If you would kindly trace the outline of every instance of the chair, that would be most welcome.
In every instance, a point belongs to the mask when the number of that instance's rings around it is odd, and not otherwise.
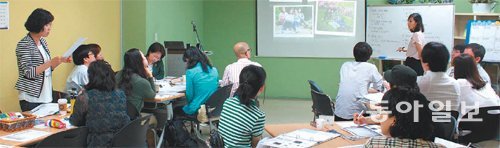
[[[311,80],[308,80],[308,81],[310,85],[310,89],[315,91],[318,92],[323,93],[323,92],[319,86],[318,87],[317,83]]]
[[[205,103],[205,107],[207,115],[208,120],[209,118],[209,123],[212,124],[212,121],[216,120],[217,122],[219,119],[222,111],[222,107],[224,103],[224,102],[230,95],[232,87],[232,84],[223,87],[216,90]]]
[[[63,98],[67,98],[70,96],[66,93],[54,90],[52,92],[52,103],[59,103],[57,102],[58,100],[59,99]]]
[[[332,116],[334,111],[334,104],[331,100],[329,96],[323,93],[318,92],[313,90],[311,90],[312,97],[313,103],[313,109],[315,113],[316,118],[317,117],[320,115],[327,115]]]
[[[36,145],[36,147],[85,147],[87,146],[87,142],[88,128],[84,126],[80,127],[66,130],[67,131],[60,132],[49,136]]]
[[[125,101],[127,102],[127,114],[130,118],[131,122],[132,121],[136,119],[142,115],[137,110],[133,104],[132,105],[129,101]]]
[[[135,120],[134,120],[127,125],[120,129],[114,136],[111,142],[112,146],[110,147],[147,147],[147,143],[146,142],[147,138],[146,134],[149,127],[149,123],[150,117],[152,115],[146,115],[148,116],[141,117]]]
[[[455,117],[452,116],[450,119],[450,122],[434,122],[434,136],[437,137],[448,140],[449,141],[456,141],[455,135],[457,134],[457,122],[455,118]]]
[[[466,130],[471,132],[469,134],[459,135],[459,142],[462,143],[470,143],[468,142],[476,143],[481,141],[488,140],[495,138],[499,134],[500,114],[500,106],[494,106],[490,107],[485,107],[479,108],[479,113],[475,115],[473,113],[475,110],[470,111],[462,117],[461,121],[459,124],[459,128],[462,133]],[[470,113],[474,119],[482,119],[482,121],[463,121],[468,118]]]

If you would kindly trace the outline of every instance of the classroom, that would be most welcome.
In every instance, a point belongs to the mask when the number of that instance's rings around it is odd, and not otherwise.
[[[33,67],[51,81],[52,97],[44,107],[55,109],[54,115],[29,120],[35,124],[27,128],[14,131],[0,130],[0,146],[45,147],[172,147],[180,146],[195,147],[255,147],[257,143],[263,147],[307,147],[380,146],[381,140],[394,140],[398,135],[391,133],[392,139],[382,130],[384,122],[363,126],[363,132],[383,137],[378,139],[373,136],[359,136],[351,126],[372,123],[371,117],[385,116],[394,120],[407,114],[385,115],[380,110],[391,111],[391,97],[403,87],[388,79],[384,72],[391,70],[393,75],[402,74],[412,78],[393,76],[411,82],[409,93],[420,97],[405,100],[411,102],[418,99],[428,106],[434,104],[430,98],[460,98],[459,82],[474,86],[465,94],[472,94],[488,88],[487,103],[471,100],[492,109],[484,116],[488,122],[493,118],[493,123],[475,124],[460,123],[461,117],[471,112],[459,112],[459,101],[444,105],[458,112],[457,116],[451,111],[455,125],[439,124],[434,121],[412,122],[411,127],[435,129],[431,138],[439,137],[440,142],[425,139],[415,143],[429,145],[385,145],[389,147],[496,147],[500,146],[500,132],[498,120],[500,116],[500,67],[498,56],[500,49],[494,44],[500,36],[474,25],[481,20],[500,20],[500,7],[495,7],[488,13],[473,13],[471,1],[467,0],[442,0],[446,3],[438,4],[431,0],[411,0],[412,4],[390,4],[394,0],[101,0],[0,0],[0,49],[5,53],[0,55],[1,67],[0,78],[0,114],[33,113],[38,109],[24,96],[32,94],[43,96],[41,92],[45,86],[42,76],[22,76],[21,47],[21,40],[31,39],[40,32],[28,31],[27,20],[40,7],[54,17],[42,29],[48,25],[50,34],[41,35],[36,41],[40,54],[35,56],[42,66],[46,55],[59,60],[57,65],[45,65],[45,72]],[[49,136],[81,128],[90,123],[99,124],[85,119],[87,110],[80,111],[81,98],[91,96],[70,94],[67,84],[77,67],[76,60],[85,63],[89,70],[85,81],[106,85],[90,78],[111,70],[110,78],[117,93],[113,97],[121,97],[120,107],[127,115],[127,122],[116,121],[117,115],[105,122],[121,123],[106,138],[105,145],[93,145],[80,140],[83,145],[54,145]],[[483,69],[489,78],[479,77],[477,83],[456,80],[452,73],[448,77],[456,83],[453,94],[428,94],[445,87],[430,88],[430,84],[438,81],[428,79],[429,86],[416,82],[425,80],[432,62],[423,58],[425,47],[435,50],[427,52],[428,56],[446,55],[446,70],[453,66],[455,57],[473,59],[474,67]],[[434,42],[433,46],[417,45],[413,65],[405,64],[409,56],[407,51],[415,33],[408,30],[409,16],[419,11],[425,25],[425,43]],[[355,75],[349,72],[345,63],[364,64],[356,73],[374,74],[367,84],[361,87],[369,88],[359,92]],[[118,130],[139,120],[148,121],[148,127],[141,131],[141,136],[120,137]],[[78,59],[75,52],[70,52],[71,58],[60,58],[80,40],[84,40],[72,49],[78,51],[85,45],[97,44],[100,50],[84,49],[90,56]],[[315,141],[302,141],[303,145],[292,145],[286,137],[309,136],[307,132],[325,136]],[[156,63],[148,63],[154,52],[148,52],[156,41],[163,51],[153,61],[160,61],[161,77],[156,77]],[[255,65],[237,67],[236,81],[225,79],[232,64],[242,59]],[[217,105],[215,121],[208,121],[199,114],[210,114],[211,98],[223,98]],[[186,133],[187,138],[197,145],[184,145],[176,140],[175,132]],[[70,112],[62,116],[58,104],[60,97],[69,104]],[[358,60],[352,52],[357,48],[370,51],[366,58]],[[147,68],[128,73],[125,69],[136,61]],[[39,137],[14,141],[16,135],[38,133]],[[474,49],[479,46],[487,53],[478,61]],[[493,38],[478,46],[468,44],[487,36]],[[349,100],[342,98],[345,93],[360,93],[363,98],[354,97]],[[398,136],[411,140],[417,139],[405,130]],[[486,136],[474,133],[477,128],[493,132]],[[465,46],[456,56],[454,46],[460,44]],[[112,115],[99,113],[92,118],[105,118]],[[450,136],[436,136],[435,132],[450,132]],[[79,94],[87,94],[84,88],[92,86],[83,84]],[[90,73],[100,63],[106,70],[97,69],[95,73]],[[389,22],[387,29],[375,26]],[[232,127],[250,127],[251,132]],[[131,104],[135,109],[133,121],[130,111]],[[10,121],[0,120],[1,125],[11,125]],[[447,54],[434,52],[444,47]],[[140,98],[135,102],[129,101],[130,96]],[[65,128],[57,128],[54,124],[65,124]],[[197,97],[203,97],[202,102],[192,100]],[[476,70],[474,79],[483,73]],[[148,97],[130,95],[137,92]],[[326,114],[318,108],[329,108]],[[144,83],[131,83],[135,78]],[[170,43],[183,46],[175,49]],[[414,69],[414,65],[420,66],[421,72]],[[234,142],[245,138],[244,144]],[[97,53],[103,57],[105,63],[97,57]],[[86,63],[86,58],[98,62]],[[84,119],[76,125],[77,117]],[[91,131],[104,129],[88,127]],[[137,60],[132,58],[142,56],[146,58]],[[323,102],[315,102],[315,98],[321,98]],[[248,75],[239,75],[242,69]],[[238,110],[246,110],[248,114],[243,114]],[[402,24],[393,26],[390,21]],[[402,68],[403,73],[397,73],[398,68]],[[378,100],[378,104],[373,105],[373,99]],[[43,47],[51,53],[42,52]],[[296,20],[293,24],[287,17]],[[130,82],[122,83],[124,78]],[[110,105],[120,101],[113,100]]]

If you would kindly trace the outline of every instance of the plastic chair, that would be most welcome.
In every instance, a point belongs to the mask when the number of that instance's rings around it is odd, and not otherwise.
[[[488,140],[496,138],[497,134],[499,134],[500,114],[500,106],[494,106],[490,107],[485,107],[479,108],[479,114],[475,115],[473,114],[475,110],[470,111],[462,117],[461,121],[459,124],[459,128],[461,131],[461,133],[465,133],[462,131],[471,131],[467,134],[463,134],[459,135],[459,142],[462,143],[470,143],[468,142],[476,143],[481,141]],[[482,121],[463,121],[468,118],[470,113],[474,119],[482,119]]]
[[[36,145],[36,147],[85,147],[87,146],[87,142],[88,128],[84,126],[80,127],[66,130],[67,131],[60,132],[49,136]]]
[[[334,104],[331,100],[329,96],[323,93],[318,92],[313,90],[311,90],[311,92],[313,103],[313,109],[315,113],[316,118],[317,117],[320,115],[327,115],[332,116],[334,111]]]
[[[434,136],[437,137],[448,140],[449,141],[456,141],[455,135],[457,134],[457,119],[456,121],[455,117],[451,116],[450,121],[451,122],[434,122]]]
[[[205,103],[205,107],[207,115],[208,120],[209,118],[209,123],[212,124],[212,121],[218,121],[220,117],[222,111],[222,107],[226,99],[229,98],[231,92],[232,86],[232,84],[231,84],[218,89],[218,90],[215,91]]]
[[[146,115],[148,116],[141,117],[131,122],[118,131],[114,136],[111,142],[112,146],[110,147],[147,147],[147,141],[146,143],[147,138],[146,134],[148,130],[149,126],[150,115]]]

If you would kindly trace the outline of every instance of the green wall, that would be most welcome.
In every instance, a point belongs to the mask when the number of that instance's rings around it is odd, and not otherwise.
[[[124,16],[129,19],[125,12],[142,11],[145,12],[132,15],[139,15],[139,17],[132,17],[132,19],[139,18],[133,22],[124,18],[124,23],[132,23],[130,24],[124,24],[124,49],[128,46],[137,46],[142,44],[142,48],[146,48],[150,43],[154,41],[154,33],[158,32],[158,41],[173,40],[180,40],[193,43],[196,41],[190,24],[191,20],[195,20],[206,51],[210,50],[215,53],[209,57],[213,63],[219,70],[219,75],[222,76],[225,66],[237,60],[232,52],[232,46],[239,41],[245,41],[249,43],[252,49],[256,49],[256,15],[255,0],[151,0],[143,2],[124,0]],[[266,69],[268,76],[265,96],[275,98],[310,98],[309,86],[306,80],[313,80],[317,82],[325,92],[334,98],[338,90],[339,74],[339,70],[342,63],[352,59],[324,58],[284,58],[254,57],[253,60],[262,64]],[[471,5],[465,0],[455,0],[456,8],[456,12],[471,12]],[[367,5],[381,5],[386,4],[386,0],[367,0]],[[127,25],[132,25],[139,26],[140,31],[134,30]],[[133,37],[125,37],[130,34],[137,35]],[[495,12],[499,12],[500,7],[496,7]],[[252,50],[254,56],[256,50]],[[134,5],[132,7],[125,4]],[[140,17],[141,14],[146,17]],[[138,37],[145,37],[141,39]]]
[[[203,0],[122,0],[122,4],[123,8],[122,13],[122,24],[123,28],[122,33],[122,50],[125,51],[131,48],[139,48],[145,53],[150,44],[155,43],[155,33],[157,36],[157,41],[163,44],[163,41],[183,41],[186,43],[196,43],[196,38],[193,32],[191,23],[192,19],[196,23],[202,42],[203,40],[203,13]]]

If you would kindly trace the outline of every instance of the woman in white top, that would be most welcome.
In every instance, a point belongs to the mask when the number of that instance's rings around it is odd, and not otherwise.
[[[15,87],[19,92],[19,97],[21,110],[24,111],[30,110],[43,103],[48,103],[52,101],[52,72],[57,66],[63,62],[67,63],[71,61],[70,57],[66,58],[57,56],[52,59],[45,38],[49,35],[54,17],[50,12],[41,8],[37,8],[31,13],[24,25],[29,32],[26,36],[18,42],[16,49],[16,53],[19,76],[17,81]]]
[[[424,72],[420,61],[421,54],[423,47],[425,44],[424,28],[423,21],[421,15],[418,13],[413,13],[408,17],[407,21],[408,29],[413,33],[410,39],[410,41],[407,48],[403,47],[398,48],[397,51],[404,52],[406,52],[407,57],[404,63],[405,65],[410,67],[414,70],[416,71],[418,76],[423,75]]]
[[[462,54],[454,59],[455,70],[454,71],[454,76],[460,84],[460,101],[461,103],[459,107],[460,116],[464,115],[468,112],[474,109],[479,108],[493,106],[500,106],[500,98],[491,87],[485,87],[486,83],[481,78],[477,69],[476,65],[477,65],[473,57],[467,54]]]

